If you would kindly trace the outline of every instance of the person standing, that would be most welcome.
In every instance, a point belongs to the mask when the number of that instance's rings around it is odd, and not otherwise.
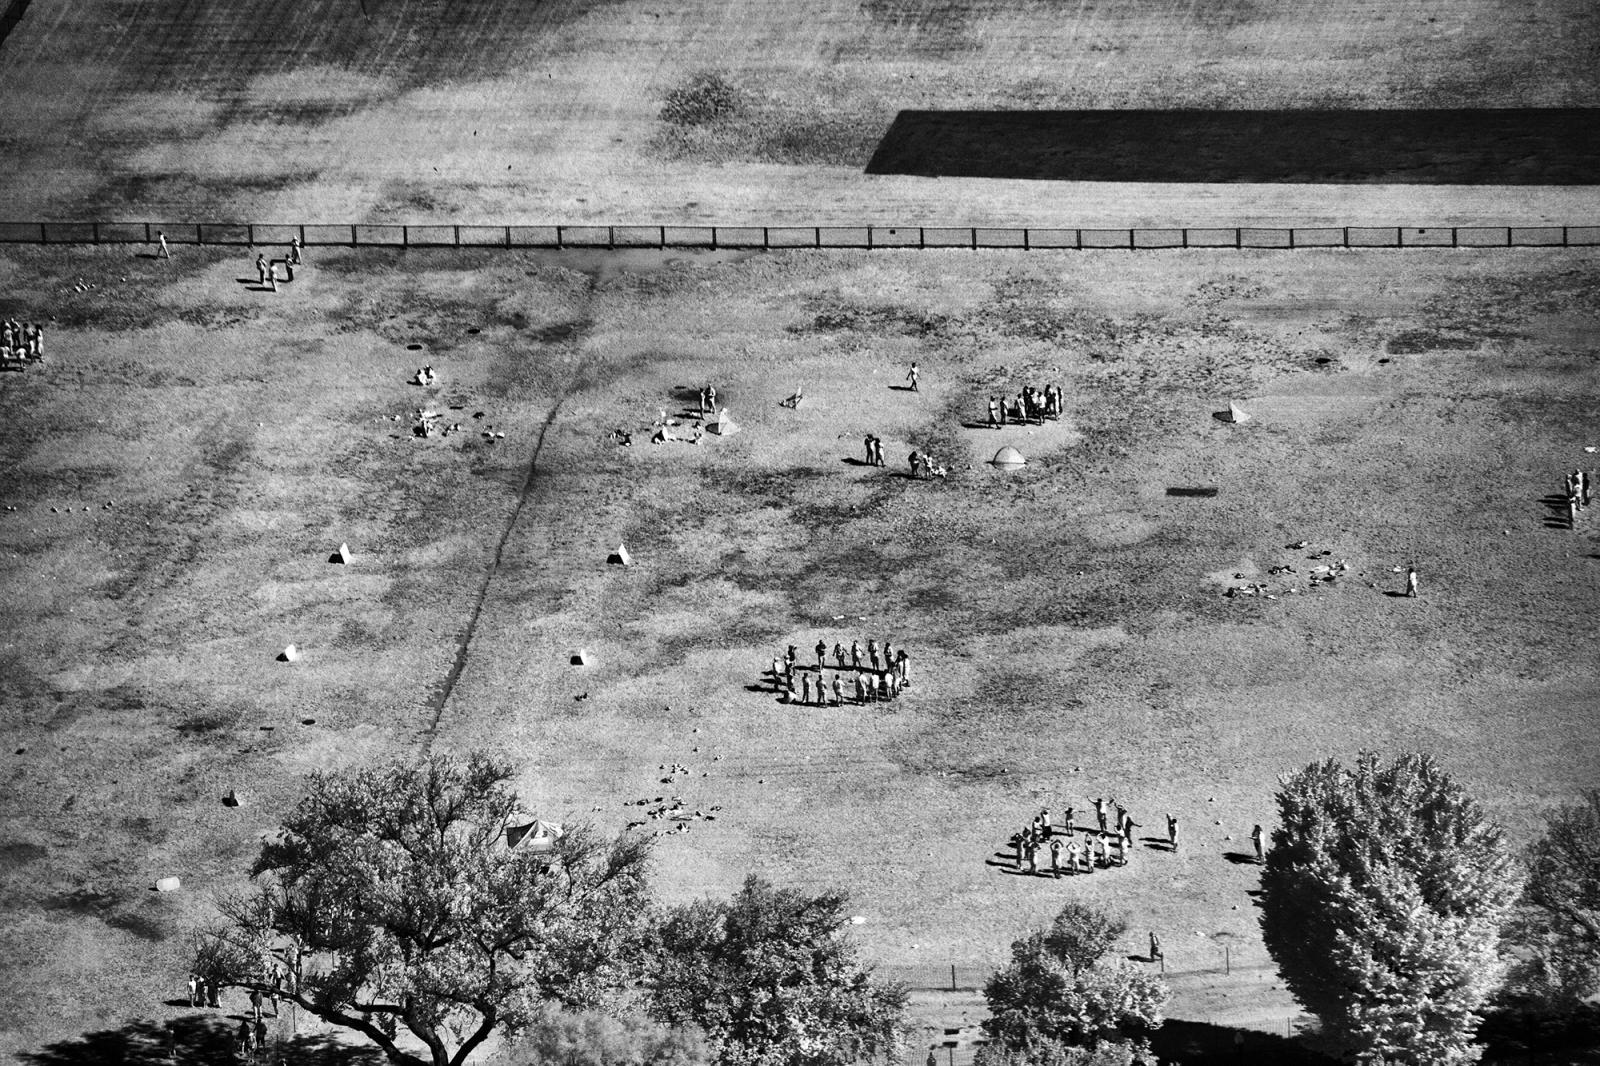
[[[1126,843],[1131,846],[1133,839],[1133,831],[1135,824],[1130,814],[1123,813],[1119,827],[1119,833]]]
[[[1050,818],[1048,809],[1041,809],[1040,813],[1038,817],[1038,822],[1042,836],[1046,839],[1051,839],[1053,832],[1053,828]]]
[[[236,1033],[236,1045],[239,1052],[246,1055],[253,1053],[254,1049],[254,1031],[249,1019],[241,1019],[239,1027]]]
[[[1590,476],[1588,472],[1579,469],[1578,474],[1578,486],[1581,506],[1586,508],[1590,503]]]
[[[1414,566],[1407,569],[1405,597],[1416,598],[1418,594],[1418,577]]]
[[[256,1048],[263,1053],[267,1050],[267,1027],[263,1019],[258,1017],[254,1024],[254,1035]]]
[[[157,258],[170,259],[170,250],[164,232],[158,231],[157,235],[158,245]]]
[[[867,645],[867,651],[872,670],[876,672],[879,670],[879,650],[875,639],[869,638]]]
[[[187,985],[189,1005],[193,1007],[203,1006],[201,990],[204,984],[196,973],[190,972]]]
[[[801,676],[802,696],[801,701],[803,705],[810,703],[810,674],[803,672]]]
[[[902,687],[909,686],[908,665],[908,655],[904,649],[899,649],[896,654],[896,664]]]
[[[1149,935],[1150,950],[1149,955],[1150,961],[1164,961],[1164,955],[1160,938],[1153,930]]]
[[[261,1019],[263,1011],[263,997],[260,989],[252,989],[249,997],[253,1018],[258,1021]]]
[[[861,666],[861,649],[858,641],[853,640],[850,649],[850,656],[853,669],[860,670]]]
[[[1178,818],[1169,812],[1166,816],[1167,828],[1167,833],[1170,850],[1176,852],[1178,849]]]
[[[919,372],[918,363],[912,362],[910,368],[906,377],[910,384],[911,391],[920,391],[918,382]]]
[[[865,437],[863,442],[866,456],[866,464],[870,466],[876,466],[876,459],[874,445],[875,437],[869,433]]]
[[[1124,820],[1127,816],[1127,812],[1124,806],[1119,802],[1115,804],[1115,821],[1114,823],[1116,835],[1120,836],[1123,831],[1123,824]]]
[[[785,672],[783,668],[782,660],[775,657],[772,661],[772,674],[774,687],[774,691],[783,691],[785,680]]]
[[[707,383],[706,390],[707,402],[709,410],[714,414],[716,410],[717,392],[713,384]]]
[[[882,652],[885,669],[892,668],[893,660],[893,653],[891,641],[887,639],[883,642]]]
[[[824,668],[827,650],[827,646],[823,640],[819,639],[814,649],[817,660],[817,667],[819,675]]]
[[[1069,838],[1072,836],[1075,830],[1074,817],[1074,808],[1069,805],[1064,808],[1064,831]]]
[[[1068,866],[1069,874],[1076,875],[1078,871],[1079,857],[1081,853],[1080,845],[1076,837],[1071,837],[1066,848],[1068,859]]]
[[[845,662],[846,656],[842,643],[836,642],[833,649],[833,655],[836,663],[837,669],[842,670],[845,668]]]
[[[264,254],[258,254],[254,264],[258,274],[258,283],[261,287],[265,287],[267,283],[268,266]]]
[[[1261,824],[1255,824],[1250,835],[1254,848],[1257,863],[1264,863],[1264,834]]]
[[[796,646],[788,645],[784,656],[785,670],[786,677],[792,678],[794,667],[796,660]]]
[[[1014,848],[1014,868],[1018,873],[1022,869],[1025,841],[1023,834],[1018,833],[1013,836],[1012,841]]]
[[[220,983],[217,978],[213,975],[206,982],[206,989],[208,1006],[212,1008],[220,1008],[220,992],[221,988]]]
[[[1092,802],[1096,813],[1099,831],[1104,832],[1107,828],[1107,800],[1103,797],[1098,797]]]
[[[287,257],[287,263],[292,266],[298,266],[302,264],[302,247],[300,239],[297,235],[292,237],[291,243]]]
[[[865,688],[860,672],[857,672],[854,676],[855,699],[856,705],[864,705],[866,701]]]
[[[1060,857],[1062,850],[1062,844],[1059,838],[1052,838],[1049,845],[1050,855],[1050,863],[1051,875],[1053,879],[1059,879],[1060,875]]]
[[[988,409],[987,424],[991,427],[997,429],[1001,428],[1002,424],[1000,413],[1000,406],[998,400],[995,396],[991,396],[988,401]]]
[[[844,701],[843,688],[842,681],[840,675],[836,673],[832,680],[832,688],[834,700],[834,706],[842,706]]]
[[[1030,839],[1026,846],[1025,853],[1030,875],[1037,875],[1038,871],[1037,858],[1037,845]]]
[[[1125,866],[1127,862],[1126,855],[1126,849],[1123,837],[1121,835],[1113,836],[1113,846],[1115,849],[1115,861],[1118,866]]]

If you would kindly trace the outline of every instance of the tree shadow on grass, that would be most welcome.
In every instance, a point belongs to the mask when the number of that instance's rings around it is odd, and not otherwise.
[[[243,1060],[235,1053],[235,1022],[212,1015],[189,1015],[162,1023],[149,1020],[136,1021],[119,1028],[87,1033],[77,1038],[53,1043],[38,1050],[18,1052],[18,1060],[28,1066],[170,1066],[175,1061],[183,1066],[233,1066]],[[267,1055],[260,1061],[273,1064],[283,1060],[302,1066],[377,1066],[387,1060],[376,1048],[346,1046],[326,1036],[305,1036],[281,1040],[269,1038]]]
[[[1482,1062],[1510,1066],[1595,1066],[1600,1063],[1600,1008],[1579,1007],[1572,1010],[1546,1014],[1513,1009],[1494,1010],[1487,1013],[1476,1036],[1487,1047]]]
[[[1150,1035],[1152,1049],[1162,1063],[1180,1066],[1234,1066],[1243,1063],[1270,1063],[1274,1066],[1335,1066],[1336,1060],[1305,1048],[1295,1041],[1283,1036],[1198,1022],[1169,1019]]]

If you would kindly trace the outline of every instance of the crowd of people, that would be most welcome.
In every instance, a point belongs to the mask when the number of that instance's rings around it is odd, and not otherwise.
[[[251,989],[249,996],[251,1015],[241,1019],[235,1037],[235,1047],[239,1053],[248,1055],[259,1051],[266,1052],[268,1044],[268,1028],[264,1018],[264,1006],[270,1001],[273,1017],[278,1017],[279,996],[285,993],[285,978],[282,972],[274,971],[270,990],[264,994],[260,989]],[[220,1008],[221,983],[215,978],[191,972],[188,979],[188,1000],[191,1007]]]
[[[789,703],[841,706],[851,702],[857,705],[892,700],[910,685],[908,653],[886,639],[880,647],[875,639],[869,639],[864,647],[854,639],[848,650],[838,641],[833,645],[831,666],[827,642],[819,640],[814,649],[817,665],[799,664],[796,645],[788,645],[785,655],[773,659],[769,677],[774,689]],[[832,670],[831,685],[826,673]]]
[[[1090,802],[1094,812],[1094,824],[1078,824],[1074,807],[1065,806],[1061,824],[1054,823],[1049,809],[1044,808],[1026,825],[1007,840],[1015,872],[1057,877],[1127,866],[1133,845],[1133,830],[1139,827],[1126,807],[1120,802],[1101,796]],[[1179,818],[1167,811],[1165,818],[1165,850],[1176,853],[1179,848]],[[1261,824],[1255,824],[1250,835],[1257,863],[1265,862],[1265,834]],[[1151,841],[1151,846],[1160,847],[1160,841]]]
[[[987,424],[994,428],[1001,428],[1008,424],[1042,424],[1047,419],[1058,420],[1064,411],[1064,395],[1060,384],[1050,383],[1041,390],[1031,385],[1025,385],[1013,400],[993,394],[989,399]]]
[[[43,358],[43,329],[39,324],[6,319],[0,326],[0,362],[11,368],[20,368],[31,362],[40,362]]]

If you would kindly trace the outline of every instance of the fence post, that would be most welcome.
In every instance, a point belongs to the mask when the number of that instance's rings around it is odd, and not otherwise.
[[[558,250],[564,248],[563,227],[564,226],[558,225],[555,227],[556,239],[556,244],[555,246]]]
[[[143,224],[144,226],[144,243],[149,244],[151,241],[151,234],[150,223],[147,222]]]
[[[866,246],[868,250],[874,249],[873,237],[874,227],[869,225],[866,229],[867,235],[867,242]]]
[[[978,246],[976,234],[976,227],[971,227],[970,232],[970,245],[973,250],[977,250]]]
[[[1181,246],[1186,249],[1189,247],[1188,240],[1188,228],[1186,227],[1181,230]]]
[[[1397,248],[1404,248],[1403,237],[1403,227],[1396,227]]]
[[[1023,227],[1022,231],[1023,237],[1023,246],[1024,250],[1031,250],[1031,240],[1029,228]]]
[[[1083,246],[1082,239],[1082,228],[1078,228],[1074,230],[1075,236],[1075,250],[1082,250]]]
[[[1451,227],[1451,244],[1452,248],[1458,247],[1458,227]]]
[[[821,247],[820,234],[820,227],[814,227],[814,244],[815,248],[820,249]]]
[[[1236,226],[1235,231],[1235,246],[1236,250],[1242,249],[1242,228]]]
[[[306,246],[305,227],[302,223],[298,227],[298,233],[302,247]]]
[[[951,986],[950,990],[953,992],[957,991],[956,978],[956,968],[953,963],[951,966]]]
[[[99,222],[91,222],[92,242],[96,245],[100,244],[99,227]],[[1563,245],[1565,245],[1565,238],[1563,241]]]
[[[763,240],[763,244],[762,246],[764,250],[770,250],[769,226],[762,226]]]
[[[358,247],[358,239],[357,228],[355,224],[351,224],[349,227],[350,233],[350,243],[351,247]]]
[[[665,242],[665,225],[658,226],[658,248],[665,250],[666,245]]]
[[[511,226],[508,224],[503,227],[503,235],[504,247],[509,250],[512,246],[511,233]]]
[[[455,247],[460,247],[460,225],[457,224],[452,225],[453,235],[453,242]]]
[[[1509,248],[1513,246],[1513,228],[1507,225],[1506,230],[1506,241],[1505,246]]]
[[[408,249],[409,247],[409,225],[405,224],[402,224],[402,247]]]
[[[1135,230],[1131,226],[1128,231],[1129,237],[1127,246],[1128,250],[1135,250]]]
[[[718,227],[712,225],[711,230],[711,242],[710,247],[712,250],[716,250],[718,246]]]
[[[1293,251],[1296,247],[1295,230],[1292,226],[1287,229],[1288,237],[1288,248]]]
[[[1564,248],[1568,247],[1568,227],[1564,225],[1562,227],[1562,247]]]
[[[926,249],[925,240],[925,228],[918,226],[918,233],[919,241],[918,245],[919,249]]]

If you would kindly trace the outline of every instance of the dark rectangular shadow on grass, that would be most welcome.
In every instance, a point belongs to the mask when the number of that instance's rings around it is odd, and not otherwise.
[[[865,169],[868,174],[1119,182],[1196,183],[1363,183],[1509,185],[1600,185],[1600,109],[1283,110],[900,111]]]

